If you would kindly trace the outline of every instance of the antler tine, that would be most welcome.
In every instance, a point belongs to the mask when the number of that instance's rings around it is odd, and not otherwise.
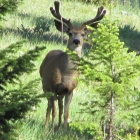
[[[102,6],[100,7],[99,7],[96,15],[95,18],[92,19],[83,23],[81,27],[84,28],[85,28],[86,25],[89,25],[93,23],[93,22],[97,22],[103,18],[106,13],[106,10],[102,10],[105,8]]]
[[[72,28],[73,26],[71,22],[70,23],[70,19],[68,20],[62,17],[59,11],[59,5],[60,5],[59,1],[55,1],[54,3],[55,9],[54,11],[53,7],[50,7],[50,10],[53,16],[59,20],[62,20],[68,27]]]

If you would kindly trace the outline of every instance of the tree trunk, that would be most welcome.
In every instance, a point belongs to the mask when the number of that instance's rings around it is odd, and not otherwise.
[[[123,5],[126,5],[126,0],[122,0]]]
[[[106,118],[105,115],[102,123],[102,128],[103,136],[103,140],[107,139],[106,138]]]
[[[114,115],[114,92],[111,92],[111,96],[110,107],[110,116],[109,129],[109,140],[113,140],[113,129]]]

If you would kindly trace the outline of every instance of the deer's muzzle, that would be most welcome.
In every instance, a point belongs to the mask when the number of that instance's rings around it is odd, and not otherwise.
[[[80,41],[78,39],[74,39],[73,42],[73,44],[78,45],[80,44]]]

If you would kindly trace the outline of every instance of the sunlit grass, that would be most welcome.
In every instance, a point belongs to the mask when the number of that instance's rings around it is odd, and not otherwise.
[[[23,75],[20,79],[26,83],[32,79],[40,77],[39,72],[39,68],[42,61],[47,53],[51,50],[55,49],[59,49],[64,50],[66,46],[66,40],[68,36],[64,35],[64,40],[62,44],[61,34],[55,28],[53,21],[53,16],[51,15],[49,10],[50,6],[53,6],[53,0],[24,0],[24,3],[19,7],[18,11],[12,15],[8,15],[4,18],[7,20],[3,22],[5,30],[0,38],[0,46],[3,48],[7,47],[7,46],[20,40],[27,40],[27,43],[24,44],[23,52],[33,48],[36,46],[46,46],[46,50],[43,51],[39,59],[35,63],[36,67],[36,71],[35,71],[30,75]],[[79,140],[87,140],[88,136],[81,135],[77,132],[73,132],[72,130],[64,131],[63,130],[56,131],[54,135],[50,134],[49,132],[51,125],[51,121],[48,129],[44,129],[46,110],[47,106],[47,100],[43,98],[38,107],[35,107],[35,110],[27,114],[25,120],[23,120],[23,124],[17,132],[19,140]],[[125,42],[128,47],[136,49],[140,52],[140,42],[139,38],[140,34],[140,12],[133,11],[130,9],[119,6],[111,9],[111,16],[109,11],[109,7],[105,7],[107,10],[107,15],[110,19],[114,20],[118,20],[118,23],[121,29],[121,33],[120,38]],[[87,5],[75,1],[71,2],[62,1],[61,6],[61,12],[64,17],[70,18],[73,23],[77,26],[84,22],[84,21],[88,20],[92,18],[96,15],[97,6],[93,5]],[[92,121],[94,117],[88,114],[80,113],[80,108],[79,103],[88,98],[87,94],[89,93],[88,88],[80,83],[76,90],[75,89],[74,94],[70,108],[70,118],[72,122],[77,121]],[[27,29],[31,30],[35,28],[38,24],[37,23],[42,25],[42,21],[49,25],[49,31],[44,31],[42,35],[30,32],[30,35],[22,29],[22,24],[26,30]],[[39,93],[43,92],[41,82],[38,86],[38,91]],[[124,15],[121,14],[122,10],[128,12]],[[57,117],[55,123],[57,128]],[[136,42],[136,44],[130,42]]]

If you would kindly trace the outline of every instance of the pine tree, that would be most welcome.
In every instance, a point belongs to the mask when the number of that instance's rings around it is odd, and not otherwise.
[[[37,105],[37,104],[40,100],[41,94],[38,94],[38,90],[37,89],[40,79],[37,79],[31,80],[27,83],[21,80],[20,78],[24,73],[28,74],[34,71],[35,69],[35,64],[33,63],[39,56],[41,52],[45,47],[36,47],[35,49],[27,51],[23,56],[14,55],[18,52],[22,50],[24,41],[20,41],[7,47],[6,49],[0,51],[0,138],[4,140],[4,139],[8,139],[9,134],[14,127],[14,122],[15,122],[20,119],[24,118],[24,117],[26,113],[27,112],[31,110],[32,106]],[[12,85],[13,89],[7,89],[8,85]]]
[[[120,42],[118,35],[119,30],[115,22],[111,23],[107,19],[104,24],[99,24],[97,30],[93,29],[93,34],[90,35],[92,47],[87,57],[82,58],[79,69],[84,76],[83,82],[90,86],[92,90],[92,94],[90,98],[85,102],[80,104],[83,105],[82,112],[89,112],[94,115],[98,112],[102,112],[103,115],[100,117],[101,121],[105,121],[107,124],[105,132],[107,133],[107,139],[112,140],[116,136],[117,132],[117,124],[115,124],[115,119],[118,112],[123,114],[124,110],[131,110],[127,114],[131,122],[131,118],[130,112],[134,109],[132,108],[138,109],[138,105],[134,103],[138,102],[140,97],[138,93],[135,89],[136,80],[140,74],[140,56],[137,56],[135,52],[128,52],[128,48],[124,47],[124,43]]]
[[[11,13],[12,13],[17,10],[19,4],[20,4],[24,1],[22,0],[1,0],[0,3],[0,20],[4,18],[3,17],[6,15],[4,14]]]
[[[35,65],[34,63],[40,55],[41,51],[45,49],[45,47],[36,47],[33,49],[26,52],[22,55],[19,55],[21,50],[25,47],[24,46],[25,41],[20,41],[6,47],[4,50],[2,46],[1,45],[0,54],[0,139],[3,140],[13,139],[12,135],[13,135],[14,130],[16,127],[15,122],[25,117],[25,114],[29,111],[31,111],[31,107],[38,104],[42,95],[38,93],[38,90],[37,90],[39,79],[32,79],[28,82],[23,81],[20,77],[24,74],[29,74],[34,71],[35,71]],[[18,6],[24,0],[4,0],[0,1],[0,20],[1,22],[6,13],[10,13],[16,11],[16,10]],[[8,88],[9,84],[12,88]]]

